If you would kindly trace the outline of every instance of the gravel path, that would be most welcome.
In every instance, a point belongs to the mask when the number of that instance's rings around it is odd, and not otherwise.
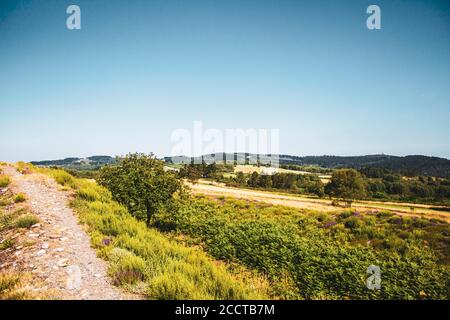
[[[82,299],[97,300],[120,299],[136,299],[131,295],[126,294],[111,284],[106,272],[107,268],[105,262],[96,256],[95,250],[91,248],[89,236],[78,223],[75,213],[68,205],[69,194],[60,190],[55,181],[41,174],[30,174],[22,175],[12,167],[3,167],[4,173],[10,176],[12,180],[11,188],[16,193],[23,192],[27,197],[27,201],[33,213],[38,216],[41,222],[30,230],[27,235],[32,241],[37,241],[38,246],[33,253],[28,253],[24,258],[33,273],[41,278],[47,288],[56,293],[51,298],[62,299]]]

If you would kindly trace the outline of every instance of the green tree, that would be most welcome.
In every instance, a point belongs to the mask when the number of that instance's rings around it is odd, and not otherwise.
[[[98,181],[99,184],[109,189],[114,199],[126,206],[135,217],[146,220],[148,226],[150,224],[153,216],[157,211],[161,207],[168,204],[172,200],[175,193],[183,191],[183,186],[180,180],[178,180],[172,172],[166,172],[162,161],[158,160],[151,155],[135,153],[133,154],[128,154],[125,158],[119,159],[116,165],[111,165],[103,167],[100,171]]]
[[[243,172],[240,171],[236,173],[235,181],[239,184],[245,184],[246,182],[245,176]]]
[[[179,176],[180,178],[184,178],[188,179],[191,183],[195,183],[198,179],[202,178],[203,174],[202,170],[202,166],[197,164],[185,164],[181,169],[180,167]]]
[[[330,196],[340,198],[347,202],[350,207],[352,202],[355,199],[362,198],[366,193],[364,180],[359,172],[353,169],[341,169],[333,172],[331,180],[329,184],[325,188],[325,192]]]
[[[256,172],[252,172],[248,181],[248,185],[252,187],[256,187],[258,186],[259,174]]]

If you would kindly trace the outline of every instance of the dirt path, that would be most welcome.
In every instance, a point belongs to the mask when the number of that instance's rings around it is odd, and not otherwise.
[[[304,197],[292,195],[284,195],[271,192],[253,190],[229,187],[200,182],[194,185],[190,184],[189,185],[194,193],[216,196],[228,196],[237,198],[264,202],[276,205],[286,206],[296,208],[323,211],[341,211],[343,208],[338,208],[331,205],[329,200],[319,199],[312,199]],[[352,207],[361,210],[388,210],[403,216],[424,216],[430,218],[435,218],[450,222],[450,214],[446,212],[442,212],[428,208],[432,206],[398,203],[400,204],[373,202],[366,201],[364,202],[354,202]],[[409,206],[414,206],[414,212],[411,212]]]
[[[3,172],[11,177],[12,182],[11,187],[15,193],[21,192],[25,194],[32,213],[39,217],[40,223],[32,228],[27,234],[30,240],[36,243],[31,252],[28,250],[16,251],[17,258],[26,263],[26,267],[44,283],[46,289],[55,293],[49,298],[62,299],[132,299],[133,297],[124,293],[119,289],[111,284],[106,272],[107,268],[105,262],[96,256],[95,250],[91,248],[89,237],[77,221],[75,214],[68,205],[69,194],[59,190],[57,183],[42,174],[31,174],[23,175],[19,173],[12,167],[3,167]]]

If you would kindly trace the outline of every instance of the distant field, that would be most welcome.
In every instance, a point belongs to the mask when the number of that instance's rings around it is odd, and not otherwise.
[[[233,168],[235,172],[242,172],[246,174],[250,174],[254,172],[256,172],[259,174],[264,173],[264,172],[268,174],[275,173],[286,173],[299,174],[303,175],[308,174],[318,175],[321,179],[323,183],[327,183],[331,180],[331,175],[326,175],[313,173],[305,171],[290,170],[288,169],[269,167],[259,167],[252,165],[237,165]]]
[[[258,191],[249,189],[229,187],[220,184],[212,183],[201,180],[196,184],[191,186],[193,193],[217,196],[226,196],[268,203],[275,205],[280,205],[290,207],[329,212],[336,211],[342,211],[341,207],[332,206],[330,200],[275,192]],[[450,212],[440,211],[438,206],[408,203],[383,202],[375,201],[355,201],[351,207],[360,210],[388,210],[399,215],[408,216],[415,216],[439,219],[450,223]]]

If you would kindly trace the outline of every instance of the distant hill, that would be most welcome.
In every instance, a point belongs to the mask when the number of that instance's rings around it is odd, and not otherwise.
[[[375,167],[384,168],[409,176],[423,175],[426,176],[450,177],[450,160],[443,158],[414,155],[404,156],[404,157],[380,154],[382,155],[348,156],[331,156],[327,155],[321,156],[305,156],[279,155],[279,161],[280,165],[316,165],[326,168],[350,168]],[[220,153],[216,154],[210,154],[195,158],[198,162],[203,158],[206,163],[214,162],[222,162],[224,158],[229,159],[235,159],[237,163],[245,163],[249,157],[259,158],[261,164],[266,164],[270,162],[270,158],[266,155],[258,155],[246,153],[239,153],[231,154]],[[169,163],[190,163],[194,158],[189,157],[183,156],[165,157],[165,161]]]
[[[423,156],[424,155],[411,155],[402,157],[389,155],[339,156],[332,156],[328,155],[318,156],[294,156],[281,154],[279,157],[279,165],[316,165],[326,168],[352,168],[373,167],[384,168],[409,176],[423,175],[425,176],[450,177],[450,160],[443,158]],[[83,158],[72,157],[59,160],[31,161],[31,163],[38,166],[56,166],[74,169],[83,169],[88,170],[97,169],[104,165],[113,163],[116,161],[114,157],[100,155]],[[201,163],[202,159],[207,163],[217,162],[220,163],[225,159],[233,159],[230,163],[236,162],[240,164],[244,164],[251,157],[259,159],[260,163],[265,164],[270,164],[270,157],[267,155],[258,155],[246,153],[217,153],[194,158],[184,156],[168,157],[163,158],[166,163],[173,163],[177,164],[190,163],[195,159]]]
[[[93,156],[85,158],[80,158],[72,157],[59,160],[54,160],[34,161],[30,162],[34,165],[41,166],[55,166],[73,169],[81,169],[90,170],[97,169],[103,165],[110,164],[115,162],[115,158],[109,156],[105,156],[99,155],[101,156]]]

